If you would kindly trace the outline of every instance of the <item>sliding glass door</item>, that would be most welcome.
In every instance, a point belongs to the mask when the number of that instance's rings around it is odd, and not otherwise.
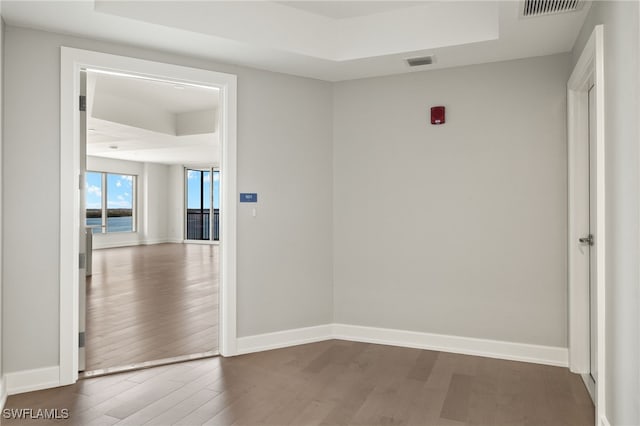
[[[219,240],[219,210],[220,188],[219,182],[220,174],[218,170],[212,169],[197,169],[185,168],[186,208],[186,212],[185,235],[187,240]]]

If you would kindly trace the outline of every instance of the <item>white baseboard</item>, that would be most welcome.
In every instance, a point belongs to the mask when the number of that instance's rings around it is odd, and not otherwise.
[[[568,363],[568,350],[563,348],[454,336],[399,330],[339,324],[327,324],[237,338],[237,355],[293,346],[334,339],[423,349],[527,362],[566,367]],[[9,373],[7,373],[3,381],[6,388],[6,394],[10,395],[59,386],[59,366]],[[610,426],[604,417],[601,426]]]
[[[282,331],[244,337],[237,338],[237,355],[238,355],[292,346],[332,339],[332,324],[323,325]]]
[[[167,238],[159,238],[161,239],[144,240],[140,242],[140,245],[149,245],[162,244],[172,242]]]
[[[301,328],[238,338],[238,354],[242,354],[267,350],[332,339],[372,343],[471,355],[565,367],[568,367],[568,349],[564,348],[464,337],[417,332],[401,330],[339,324],[328,324],[313,327]]]
[[[112,248],[146,245],[151,245],[167,243],[201,244],[202,245],[219,245],[219,241],[210,241],[188,240],[169,238],[165,238],[163,239],[142,240],[128,241],[116,241],[112,242],[96,241],[94,238],[93,247],[96,250]]]
[[[101,241],[97,243],[94,237],[93,244],[93,250],[97,250],[113,248],[124,247],[137,246],[142,244],[139,240],[134,241],[126,241],[104,242]]]
[[[6,381],[4,377],[5,376],[0,376],[0,410],[4,409],[6,402],[7,398],[7,394],[5,385]]]
[[[333,324],[333,337],[337,339],[381,344],[456,353],[502,359],[566,367],[568,366],[568,348],[563,348],[493,340],[399,330],[339,324]]]
[[[5,383],[7,395],[11,395],[59,386],[60,380],[60,371],[59,366],[48,367],[9,373],[5,373]]]
[[[208,245],[219,245],[219,240],[182,240],[181,242],[185,244]]]
[[[93,245],[93,249],[96,250],[112,248],[125,247],[145,245],[151,245],[167,243],[182,243],[182,240],[175,240],[167,238],[162,238],[160,239],[141,240],[129,241],[115,241],[111,242],[97,241],[94,238]]]

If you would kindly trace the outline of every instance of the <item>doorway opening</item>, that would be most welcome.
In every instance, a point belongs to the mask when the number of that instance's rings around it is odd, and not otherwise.
[[[568,190],[569,194],[568,217],[569,230],[568,234],[569,334],[569,366],[572,372],[581,374],[596,407],[596,420],[605,416],[605,341],[605,224],[604,99],[603,28],[601,24],[595,28],[572,73],[568,83]]]
[[[193,166],[184,160],[179,164],[158,166],[158,159],[137,162],[145,164],[139,172],[112,169],[113,161],[136,163],[135,159],[114,158],[116,155],[95,155],[94,166],[90,165],[84,150],[87,145],[84,140],[89,130],[82,119],[83,110],[90,106],[82,96],[87,86],[83,81],[83,70],[113,77],[127,77],[148,82],[168,84],[190,88],[195,87],[218,90],[220,109],[217,131],[219,138],[220,207],[224,213],[220,215],[220,246],[201,247],[196,249],[219,250],[219,312],[217,316],[219,325],[218,352],[226,356],[236,354],[235,311],[235,243],[236,229],[235,218],[236,122],[236,77],[232,75],[63,47],[61,51],[61,150],[60,165],[61,175],[60,254],[60,385],[72,384],[77,380],[82,352],[78,349],[90,337],[80,333],[82,310],[80,304],[82,297],[81,278],[86,275],[87,257],[86,242],[80,240],[87,224],[80,211],[87,208],[83,195],[90,193],[83,171],[101,173],[106,183],[107,205],[93,209],[100,211],[102,249],[111,249],[118,245],[124,250],[149,247],[160,248],[167,245],[180,246],[186,251],[195,246],[184,244],[184,194],[178,203],[167,203],[178,212],[167,219],[166,242],[147,238],[162,227],[150,212],[162,210],[157,198],[170,197],[171,187],[167,182],[175,182],[176,194],[185,190],[182,179],[184,166]],[[119,194],[114,188],[121,188],[127,180],[136,181],[134,205],[119,205],[122,212],[118,213],[108,197],[108,193]],[[126,108],[106,108],[101,113],[120,114],[122,120],[143,118],[149,126],[161,125],[147,109],[138,109],[135,114],[126,113]],[[119,147],[137,139],[121,135],[118,143],[103,141],[101,149],[123,152]],[[193,125],[195,118],[175,120],[176,132]],[[166,175],[177,172],[179,179],[156,179],[162,167],[171,169]],[[132,224],[125,230],[115,231],[115,217]],[[118,303],[138,294],[134,291],[121,293]],[[151,186],[161,187],[164,181],[165,192],[157,191],[154,196],[147,188]],[[170,148],[162,137],[155,137],[156,141]],[[206,256],[196,256],[198,264],[206,264],[202,259]],[[149,258],[142,255],[140,263],[149,263]],[[139,126],[145,130],[158,133],[157,129]],[[94,260],[92,276],[99,270]],[[122,203],[127,202],[127,196],[120,194],[124,200],[119,198]],[[202,167],[203,158],[199,158],[197,166]],[[172,233],[174,229],[179,230],[179,237]],[[135,123],[119,122],[131,127]],[[176,256],[170,254],[163,263]],[[113,176],[110,191],[109,174]],[[143,304],[148,307],[153,305],[153,301]],[[104,286],[107,293],[113,289]],[[138,316],[145,314],[139,309]],[[190,266],[185,273],[193,270]],[[161,271],[156,271],[157,278]]]
[[[80,235],[80,245],[86,244],[85,265],[86,279],[80,275],[80,334],[83,338],[79,349],[79,369],[92,375],[132,368],[218,354],[219,247],[188,247],[191,240],[219,240],[220,182],[219,97],[218,88],[186,85],[167,80],[143,78],[125,73],[113,74],[88,68],[81,70],[81,93],[85,93],[80,113],[81,123],[81,151],[87,154],[79,161],[85,187],[80,192],[80,215],[87,227],[87,235]],[[176,170],[188,170],[186,187]],[[188,224],[183,234],[178,223],[185,217]],[[210,165],[207,169],[190,166],[197,163]],[[184,216],[179,209],[186,198]]]

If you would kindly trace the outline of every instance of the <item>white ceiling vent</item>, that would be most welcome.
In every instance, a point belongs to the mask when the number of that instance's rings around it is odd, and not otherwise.
[[[584,4],[586,0],[524,0],[522,4],[521,15],[523,17],[530,17],[543,16],[568,12],[574,12],[580,10]]]
[[[410,58],[406,59],[407,64],[411,67],[415,67],[420,66],[429,65],[433,64],[434,60],[434,56],[426,56],[422,57]]]

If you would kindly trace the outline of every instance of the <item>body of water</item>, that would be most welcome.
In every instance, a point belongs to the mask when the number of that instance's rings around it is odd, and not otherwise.
[[[132,224],[132,216],[126,217],[111,217],[107,218],[107,228],[109,233],[114,232],[132,232],[133,229]],[[101,218],[86,218],[86,225],[93,228],[93,234],[101,233],[101,226],[102,222]]]

